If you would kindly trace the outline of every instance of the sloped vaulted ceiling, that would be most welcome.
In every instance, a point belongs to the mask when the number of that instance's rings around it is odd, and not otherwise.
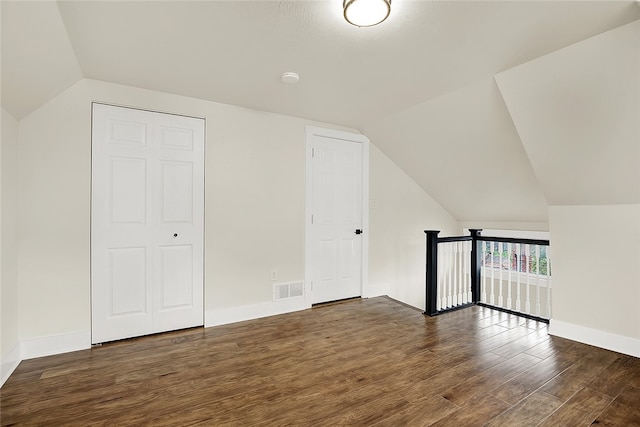
[[[39,2],[35,1],[0,1],[2,15],[1,24],[2,106],[18,119],[23,117],[53,98],[83,77],[58,10],[57,5],[54,1]]]
[[[341,15],[342,0],[304,1],[20,1],[2,0],[2,107],[20,119],[83,77],[188,96],[359,128],[410,176],[459,220],[516,221],[546,221],[546,199],[555,200],[532,145],[539,140],[521,132],[526,123],[509,111],[521,105],[516,92],[495,84],[494,75],[640,18],[640,8],[632,1],[394,1],[391,17],[380,26],[360,29],[346,24]],[[285,71],[299,72],[302,81],[294,87],[281,84],[278,77]],[[512,81],[527,82],[521,74]]]
[[[431,195],[460,221],[509,221],[544,222],[547,218],[546,203],[503,101],[491,76],[470,85],[389,116],[364,128],[365,133],[420,184]]]
[[[519,133],[525,149],[548,201],[552,205],[640,204],[640,20],[555,52],[497,75],[496,79]]]

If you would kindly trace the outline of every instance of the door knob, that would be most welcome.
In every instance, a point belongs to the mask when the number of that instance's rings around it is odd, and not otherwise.
[[[362,229],[357,229],[355,230],[355,234],[356,234],[358,235],[363,233]]]
[[[179,234],[175,233],[174,232],[173,237],[177,237],[178,235]]]

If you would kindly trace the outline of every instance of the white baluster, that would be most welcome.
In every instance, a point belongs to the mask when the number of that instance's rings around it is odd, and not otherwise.
[[[464,261],[465,281],[465,303],[469,303],[472,299],[470,269],[471,257],[472,241],[464,241],[465,251]]]
[[[442,310],[443,304],[443,281],[444,283],[443,276],[444,268],[443,264],[444,250],[443,245],[438,245],[437,270],[437,289],[436,308],[438,311]]]
[[[444,289],[443,296],[443,309],[448,308],[447,304],[448,298],[448,288],[447,290],[448,282],[448,275],[447,266],[448,260],[447,262],[448,252],[447,245],[443,243],[442,245],[443,253],[443,268],[442,272],[443,276],[443,291]]]
[[[453,306],[459,306],[458,293],[458,289],[459,287],[457,269],[458,255],[458,251],[457,242],[451,242],[452,251],[452,261],[453,291],[452,289]]]
[[[491,273],[490,300],[490,305],[495,305],[495,295],[494,291],[495,279],[495,274],[494,261],[495,257],[494,253],[494,242],[489,242],[491,246],[490,245],[491,252],[490,250],[491,262]]]
[[[503,274],[502,270],[503,252],[503,243],[499,242],[498,246],[499,254],[500,254],[499,261],[499,285],[498,306],[503,307]]]
[[[450,262],[451,284],[451,289],[452,307],[457,306],[456,289],[457,285],[456,280],[455,264],[456,260],[455,243],[451,241],[450,245],[451,255]]]
[[[507,294],[507,309],[512,309],[512,289],[511,291],[512,285],[511,280],[512,264],[512,260],[513,256],[512,251],[512,244],[508,242],[507,246],[508,258],[509,259],[508,266],[508,276],[507,281],[508,285]]]
[[[526,292],[525,309],[525,313],[529,314],[531,313],[530,292],[530,258],[531,254],[530,245],[526,243],[525,247],[526,255]]]
[[[459,291],[460,293],[459,298],[460,304],[465,304],[465,295],[466,291],[465,288],[464,265],[465,254],[464,249],[464,242],[462,241],[458,242],[459,252],[459,262],[458,266],[460,287]]]
[[[442,250],[443,256],[442,261],[443,265],[442,274],[442,284],[443,288],[442,301],[442,305],[443,309],[447,309],[447,297],[448,293],[447,288],[447,266],[446,268],[447,260],[447,251],[446,244],[442,244]]]
[[[550,319],[551,317],[551,279],[552,281],[551,274],[551,261],[550,246],[546,247],[547,267],[547,271],[546,275],[547,281],[547,318]]]
[[[465,303],[464,299],[465,289],[464,285],[463,262],[465,254],[464,251],[463,241],[456,242],[458,249],[458,260],[457,264],[458,268],[458,282],[459,286],[458,289],[458,300],[460,305]]]
[[[451,242],[452,252],[453,257],[452,260],[452,278],[453,288],[452,293],[453,305],[454,307],[459,305],[458,294],[458,288],[459,282],[458,284],[457,266],[458,250],[456,242]]]
[[[452,274],[451,270],[452,254],[452,249],[450,244],[447,244],[447,260],[448,265],[447,272],[448,276],[447,285],[447,308],[451,308],[453,303],[452,292]]]
[[[540,294],[540,246],[536,245],[535,255],[536,257],[536,299],[537,297],[536,304],[536,314],[538,317],[541,315]]]
[[[486,278],[486,272],[487,274],[486,265],[486,246],[485,242],[481,242],[482,253],[481,272],[481,294],[482,292],[481,300],[483,303],[487,303],[487,296],[486,289],[487,291]]]
[[[521,311],[521,281],[522,267],[521,269],[522,263],[522,244],[518,243],[516,247],[516,255],[517,259],[516,268],[517,273],[516,274],[517,279],[516,296],[516,302],[515,311]]]

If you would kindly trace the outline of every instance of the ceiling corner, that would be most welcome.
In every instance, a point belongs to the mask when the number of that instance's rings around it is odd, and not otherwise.
[[[2,106],[18,119],[21,119],[83,78],[83,74],[69,39],[56,2],[2,2],[2,35]]]

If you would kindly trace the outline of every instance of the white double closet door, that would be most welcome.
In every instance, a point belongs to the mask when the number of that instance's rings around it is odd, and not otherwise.
[[[111,106],[95,103],[92,112],[92,182],[91,264],[92,344],[172,330],[203,325],[204,141],[204,120],[200,119]]]

